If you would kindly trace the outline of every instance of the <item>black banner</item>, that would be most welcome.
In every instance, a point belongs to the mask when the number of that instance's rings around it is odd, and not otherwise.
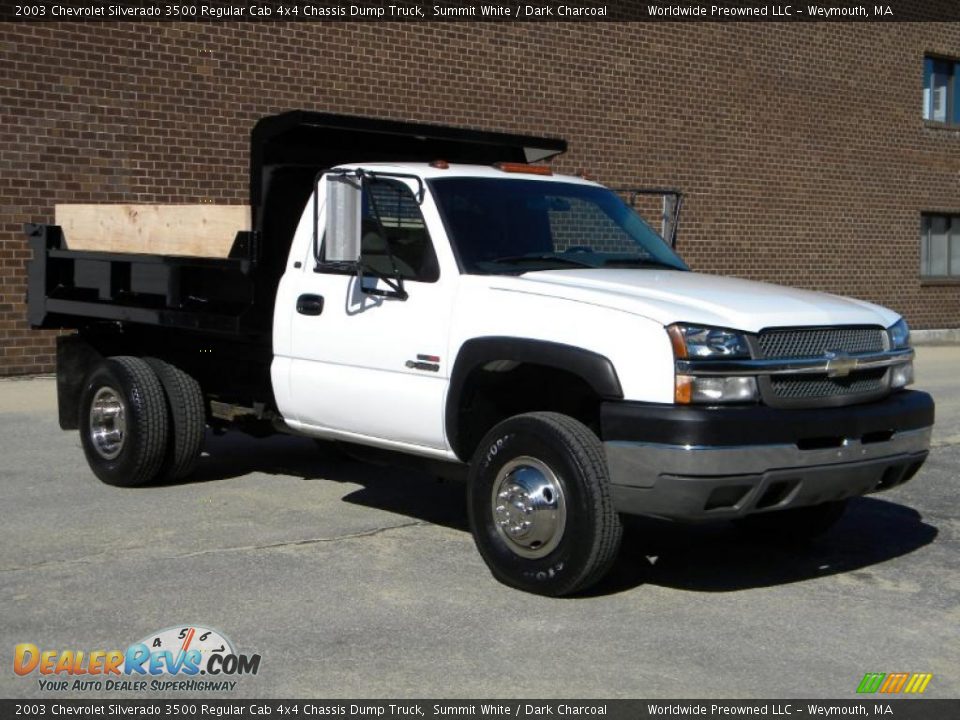
[[[818,0],[774,3],[755,0],[714,0],[710,2],[677,2],[669,0],[492,0],[237,0],[25,0],[0,0],[0,21],[26,22],[129,21],[189,21],[193,22],[262,21],[308,22],[315,21],[469,21],[526,22],[549,21],[632,22],[684,21],[707,22],[899,22],[960,20],[960,3],[955,0],[887,0],[883,2],[852,0]]]
[[[535,720],[546,718],[590,718],[608,720],[645,720],[649,718],[728,718],[750,717],[773,718],[892,718],[896,720],[943,720],[960,717],[960,700],[891,699],[872,694],[869,698],[854,700],[559,700],[411,700],[375,701],[347,700],[239,700],[183,699],[167,700],[67,700],[45,699],[24,701],[0,700],[0,718],[49,717],[118,717],[141,716],[170,717],[245,717],[249,718],[300,717],[335,717],[353,720],[436,718]]]

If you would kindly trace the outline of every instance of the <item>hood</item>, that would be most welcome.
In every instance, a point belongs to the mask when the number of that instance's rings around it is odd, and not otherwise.
[[[748,280],[690,272],[653,269],[573,269],[528,272],[516,278],[498,277],[490,282],[493,289],[550,296],[609,307],[645,316],[666,325],[676,322],[698,323],[754,332],[770,327],[789,326],[867,325],[890,326],[900,317],[893,311],[861,300]]]

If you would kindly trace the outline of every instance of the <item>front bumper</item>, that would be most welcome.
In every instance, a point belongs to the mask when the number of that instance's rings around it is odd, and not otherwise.
[[[617,402],[605,403],[602,412],[602,433],[610,472],[612,497],[619,512],[685,519],[736,517],[756,512],[807,506],[888,489],[911,479],[927,458],[934,415],[933,399],[924,392],[902,391],[874,403],[836,408],[799,410],[752,406],[702,408]]]

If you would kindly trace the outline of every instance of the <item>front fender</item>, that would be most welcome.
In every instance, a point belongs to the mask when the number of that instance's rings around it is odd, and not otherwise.
[[[487,336],[468,340],[461,346],[451,373],[445,408],[445,420],[447,440],[459,457],[464,456],[459,429],[459,409],[466,383],[472,372],[492,362],[505,361],[528,363],[565,370],[581,378],[603,399],[623,399],[623,391],[613,363],[606,356],[578,347],[550,341],[518,337],[500,336]]]

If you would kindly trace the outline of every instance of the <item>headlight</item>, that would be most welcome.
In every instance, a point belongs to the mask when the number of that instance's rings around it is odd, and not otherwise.
[[[746,358],[750,356],[747,343],[743,334],[735,331],[719,328],[679,324],[674,324],[667,328],[676,358]]]
[[[888,328],[888,332],[890,339],[891,349],[902,349],[909,346],[910,337],[910,333],[908,325],[902,317],[898,322]]]
[[[677,324],[667,327],[676,359],[730,359],[751,357],[744,333],[722,328]],[[674,400],[677,404],[707,404],[757,402],[759,395],[756,378],[752,376],[729,376],[723,377],[676,374]]]
[[[898,350],[908,348],[910,341],[910,333],[908,323],[902,318],[887,329],[889,337],[891,350]],[[890,388],[896,389],[905,387],[914,381],[913,365],[912,360],[903,364],[892,367],[890,371]]]

